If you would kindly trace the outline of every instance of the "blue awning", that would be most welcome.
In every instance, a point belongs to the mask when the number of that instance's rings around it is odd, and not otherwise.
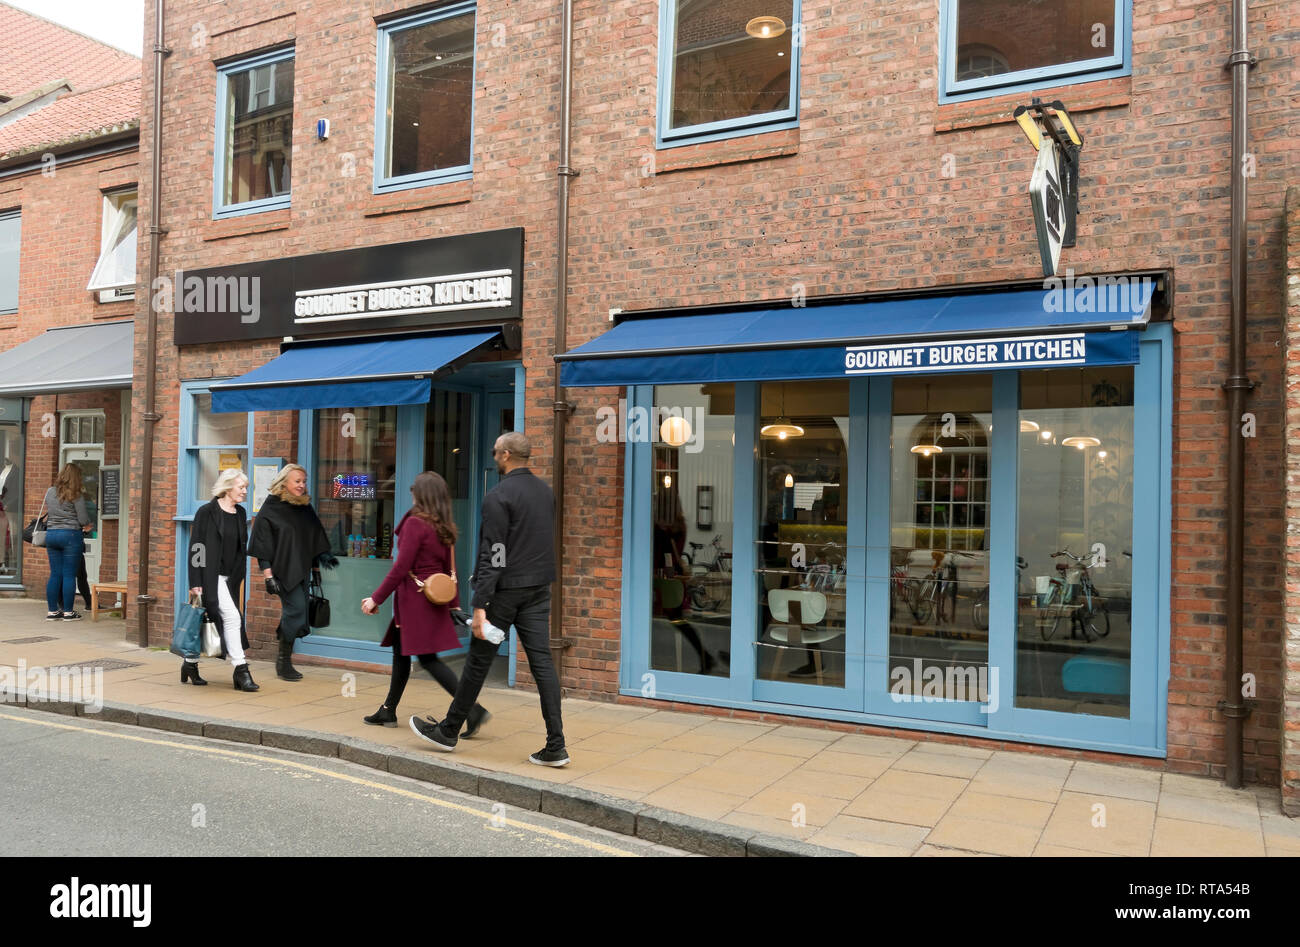
[[[1138,359],[1138,330],[1149,321],[1154,282],[1146,278],[1116,278],[1116,282],[1035,289],[730,312],[630,318],[591,341],[557,357],[563,386],[571,387],[848,377],[852,375],[971,371],[1076,365],[1134,364]]]
[[[213,412],[238,412],[420,404],[430,400],[432,376],[445,366],[499,337],[499,330],[478,330],[459,333],[420,337],[393,337],[367,341],[309,344],[285,350],[280,356],[243,376],[211,386]]]

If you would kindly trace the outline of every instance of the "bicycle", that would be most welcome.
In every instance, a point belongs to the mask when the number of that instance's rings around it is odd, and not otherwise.
[[[1092,580],[1087,558],[1074,555],[1067,548],[1051,554],[1051,558],[1067,557],[1077,564],[1076,575],[1068,574],[1069,566],[1065,563],[1057,563],[1058,576],[1051,578],[1047,600],[1041,605],[1039,615],[1039,629],[1043,640],[1048,641],[1055,635],[1068,610],[1071,624],[1071,639],[1082,637],[1084,641],[1092,641],[1107,636],[1110,631],[1110,619],[1106,600],[1099,595]]]
[[[989,617],[988,606],[991,586],[987,584],[972,597],[971,614],[973,626],[977,629],[987,631],[989,627]],[[1022,591],[1023,579],[1023,573],[1027,566],[1027,562],[1022,556],[1017,556],[1016,560],[1017,572],[1017,603],[1022,608],[1029,604],[1031,598]]]
[[[705,548],[707,544],[688,542],[691,551],[681,553],[681,557],[690,570],[691,574],[707,574],[711,572],[731,572],[732,553],[724,550],[721,535],[714,535],[712,542],[708,546],[712,549],[713,555],[712,561],[703,564],[697,561],[701,550]]]
[[[923,624],[934,614],[937,623],[951,623],[955,618],[958,586],[956,556],[960,555],[971,559],[976,558],[966,553],[951,551],[945,554],[941,552],[934,553],[934,569],[921,580],[911,579],[905,583],[909,593],[909,605],[917,621]],[[954,636],[965,637],[953,631]]]

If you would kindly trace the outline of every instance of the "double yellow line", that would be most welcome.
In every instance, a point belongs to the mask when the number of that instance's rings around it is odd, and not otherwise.
[[[632,853],[563,832],[519,821],[502,818],[496,814],[453,802],[432,797],[421,793],[348,774],[336,772],[299,762],[251,753],[119,733],[97,728],[40,720],[0,713],[0,719],[57,729],[83,732],[105,737],[195,752],[257,761],[291,768],[366,787],[482,818],[488,821],[517,828],[566,842],[608,855],[633,857]]]

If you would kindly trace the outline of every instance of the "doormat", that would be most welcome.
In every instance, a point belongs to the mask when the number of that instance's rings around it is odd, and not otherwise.
[[[106,671],[130,668],[142,666],[140,662],[134,662],[117,659],[102,658],[62,665],[60,667],[71,668],[83,667],[88,668],[100,668]]]
[[[57,640],[55,636],[35,636],[33,637],[28,637],[12,639],[7,639],[2,643],[13,644],[31,644]]]

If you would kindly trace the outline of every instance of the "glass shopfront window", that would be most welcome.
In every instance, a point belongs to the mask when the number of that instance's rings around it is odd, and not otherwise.
[[[846,571],[848,490],[862,487],[848,482],[850,391],[848,381],[762,383],[759,396],[757,570],[758,579],[757,676],[761,679],[843,688],[845,683]]]
[[[476,512],[473,507],[471,475],[473,458],[473,395],[466,392],[434,389],[426,414],[424,457],[424,470],[436,472],[446,481],[451,499],[452,515],[458,531],[456,547],[457,570],[463,605],[468,609],[470,588],[468,579],[473,570]]]
[[[654,410],[643,426],[653,441],[654,468],[651,511],[653,527],[650,666],[655,669],[727,677],[730,672],[732,525],[731,521],[735,414],[734,384],[660,386],[655,389]]]
[[[248,445],[248,414],[242,412],[224,413],[213,413],[211,409],[211,393],[201,392],[194,396],[194,421],[189,450],[192,459],[190,466],[193,471],[192,495],[201,505],[211,498],[211,487],[224,469],[240,469],[251,478]],[[82,419],[82,429],[89,419]]]
[[[1019,563],[1016,705],[1029,708],[1128,717],[1130,698],[1134,452],[1134,372],[1128,367],[1024,372],[1020,378],[1019,443]]]
[[[943,377],[901,378],[893,382],[891,449],[890,595],[889,674],[891,692],[955,700],[984,700],[989,648],[987,612],[980,613],[980,602],[987,603],[990,447],[992,420],[992,378],[987,375],[966,374]]]
[[[315,414],[315,468],[312,482],[317,512],[329,538],[333,554],[341,560],[338,569],[323,572],[326,597],[336,602],[359,602],[374,591],[386,575],[394,553],[394,541],[397,457],[397,407],[376,407],[319,409]],[[351,608],[335,609],[329,632],[332,637],[379,641],[392,611],[388,601],[377,616],[366,616]]]

